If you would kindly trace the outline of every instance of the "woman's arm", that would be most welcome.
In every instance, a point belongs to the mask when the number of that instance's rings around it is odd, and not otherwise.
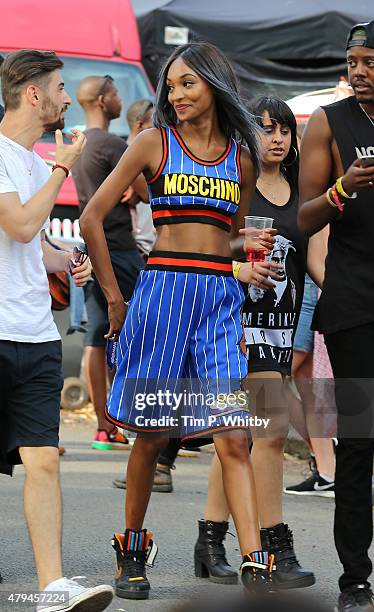
[[[249,210],[256,186],[256,179],[253,162],[252,162],[250,154],[247,148],[242,145],[240,159],[242,180],[241,178],[241,196],[238,210],[232,220],[231,243],[231,249],[234,257],[239,259],[243,258],[244,252],[244,238],[239,234],[239,230],[244,228],[244,217],[249,214]]]
[[[245,221],[244,217],[249,214],[250,206],[254,193],[256,185],[256,180],[254,168],[248,149],[242,146],[241,157],[242,180],[241,187],[241,197],[238,210],[236,214],[233,218],[231,247],[234,258],[242,259],[244,255],[244,247]],[[237,278],[242,282],[254,285],[263,288],[271,288],[275,286],[271,279],[278,280],[275,269],[280,266],[271,262],[265,261],[257,264],[247,263],[243,263],[237,270]],[[270,232],[269,241],[265,239],[264,244],[265,248],[270,249],[274,240],[271,234],[276,233],[276,229]],[[236,261],[233,261],[233,269],[235,270]]]
[[[111,339],[116,339],[121,329],[125,315],[125,308],[124,301],[114,274],[110,258],[103,227],[104,219],[117,203],[126,189],[144,171],[150,176],[157,168],[162,156],[162,142],[159,130],[151,129],[138,135],[134,142],[125,152],[115,168],[102,184],[86,206],[80,218],[80,227],[88,248],[93,267],[108,304],[108,312],[110,327],[107,337]]]
[[[307,256],[307,269],[309,274],[320,289],[322,289],[325,271],[325,263],[328,247],[329,225],[324,227],[321,231],[313,235],[309,240]]]

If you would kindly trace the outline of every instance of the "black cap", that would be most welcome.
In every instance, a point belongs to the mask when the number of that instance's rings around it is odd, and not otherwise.
[[[357,24],[351,29],[347,41],[346,49],[357,46],[361,46],[368,47],[374,49],[374,21],[365,23]]]

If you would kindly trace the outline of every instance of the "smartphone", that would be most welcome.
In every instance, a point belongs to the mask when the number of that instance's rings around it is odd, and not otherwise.
[[[364,155],[360,157],[360,161],[361,167],[367,168],[366,167],[374,166],[374,155]]]
[[[117,341],[109,340],[108,338],[106,348],[106,361],[108,366],[110,370],[112,370],[116,367],[117,363],[117,355],[118,343]]]

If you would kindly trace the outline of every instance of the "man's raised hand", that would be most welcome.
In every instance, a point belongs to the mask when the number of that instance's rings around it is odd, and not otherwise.
[[[65,135],[72,141],[72,144],[64,144],[61,130],[56,130],[55,134],[56,146],[56,164],[66,167],[69,170],[79,158],[86,143],[86,137],[83,132],[76,129],[71,129],[72,134]]]

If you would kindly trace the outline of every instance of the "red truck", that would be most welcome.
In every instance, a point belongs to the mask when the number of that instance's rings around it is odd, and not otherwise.
[[[114,78],[123,102],[123,109],[121,117],[111,122],[110,130],[125,138],[128,133],[126,114],[128,106],[138,98],[153,98],[153,92],[141,63],[141,51],[137,25],[130,0],[65,0],[59,3],[46,0],[2,0],[1,5],[0,40],[0,54],[4,55],[9,52],[26,48],[55,51],[64,62],[63,73],[66,89],[74,101],[66,114],[65,120],[67,132],[74,126],[84,130],[84,114],[75,97],[76,88],[80,80],[89,75],[103,76],[109,74]],[[66,219],[73,221],[78,218],[77,195],[73,179],[69,176],[60,192],[52,216],[61,220]],[[53,166],[55,153],[53,134],[45,134],[37,144],[36,149],[49,165]],[[69,233],[70,223],[64,222],[64,234]],[[54,220],[53,226],[57,231],[60,224]]]

